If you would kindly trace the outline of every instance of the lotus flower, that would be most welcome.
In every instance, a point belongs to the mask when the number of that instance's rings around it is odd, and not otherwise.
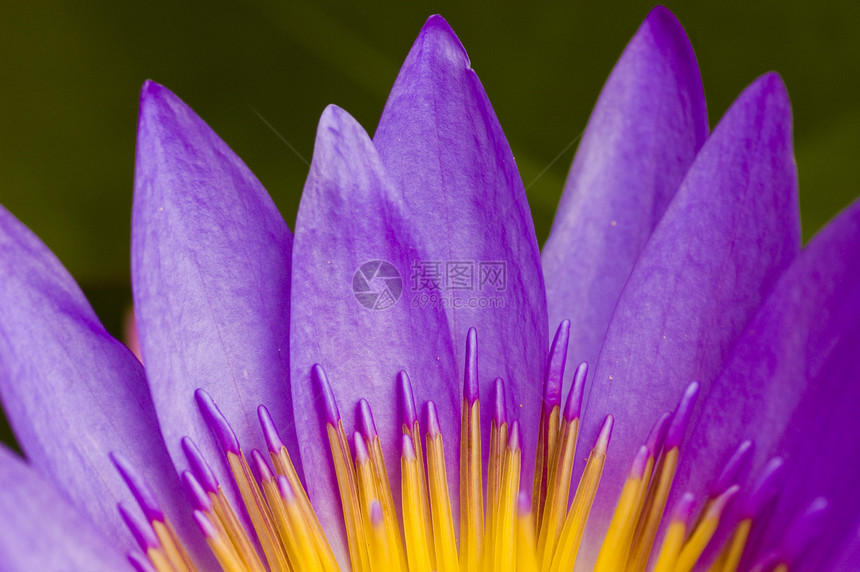
[[[257,179],[203,121],[165,87],[147,81],[141,93],[132,234],[132,280],[143,364],[105,331],[72,278],[43,244],[7,211],[0,210],[0,394],[27,460],[0,449],[0,567],[4,570],[337,570],[692,570],[857,570],[860,566],[857,407],[860,403],[860,202],[850,206],[801,251],[789,100],[779,76],[766,74],[744,90],[710,135],[697,63],[684,31],[669,11],[657,7],[648,17],[613,70],[584,133],[546,247],[540,254],[523,186],[506,139],[462,46],[442,18],[430,18],[405,61],[373,139],[343,110],[330,106],[323,114],[293,236]],[[568,355],[593,366],[565,367]]]

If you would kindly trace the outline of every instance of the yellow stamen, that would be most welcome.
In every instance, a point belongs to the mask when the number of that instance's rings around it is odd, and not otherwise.
[[[602,474],[604,466],[613,423],[613,419],[610,414],[605,421],[600,433],[587,461],[584,471],[576,491],[571,508],[567,515],[552,561],[551,572],[565,572],[573,570],[582,536],[597,490]]]
[[[560,406],[556,405],[549,412],[545,411],[546,405],[542,402],[540,418],[540,424],[536,454],[534,479],[532,499],[532,511],[537,525],[541,522],[548,483],[548,479],[550,460],[555,456],[555,447],[558,437],[559,426]]]
[[[538,539],[538,556],[543,572],[549,570],[561,531],[567,509],[573,465],[578,433],[579,418],[562,421],[562,432],[556,448],[556,453],[550,465],[546,501]]]
[[[520,493],[517,521],[517,545],[516,552],[517,572],[538,572],[538,563],[536,550],[535,527],[533,513],[527,505],[528,501],[528,496],[524,493]]]
[[[248,571],[255,572],[266,572],[257,552],[220,486],[217,493],[208,493],[213,507],[213,512],[206,515],[215,527],[226,534],[225,541],[230,543],[234,552]]]
[[[495,547],[495,538],[498,533],[497,529],[499,516],[499,500],[505,454],[505,445],[508,435],[508,423],[499,423],[494,418],[491,423],[491,429],[489,461],[487,483],[487,517],[485,525],[485,534],[483,546],[488,547]],[[490,550],[486,550],[483,559],[483,572],[494,572],[493,556]]]
[[[634,538],[627,565],[630,572],[637,572],[644,571],[653,546],[659,525],[663,515],[668,497],[677,467],[679,451],[677,447],[674,447],[664,453],[657,466],[648,491],[640,520]]]
[[[427,433],[427,458],[429,482],[429,489],[431,506],[436,562],[439,572],[459,572],[459,567],[447,479],[446,467],[442,437],[439,427],[434,404],[430,402],[428,406],[429,429]]]
[[[426,542],[428,521],[424,521],[420,482],[424,480],[423,473],[419,473],[419,463],[413,447],[411,437],[404,435],[403,452],[401,457],[402,507],[407,559],[409,572],[430,572],[432,568],[429,554],[432,549],[432,544]]]
[[[272,515],[268,506],[244,456],[228,451],[227,456],[230,467],[244,503],[261,544],[268,563],[273,572],[286,572],[290,570],[284,548],[276,533]]]
[[[748,518],[741,521],[736,527],[729,541],[723,549],[719,557],[710,569],[710,572],[736,572],[738,567],[749,536],[752,525],[752,519]]]
[[[370,509],[367,520],[369,524],[370,550],[370,559],[372,572],[386,572],[393,569],[398,565],[397,560],[393,558],[392,548],[389,542],[389,535],[385,523],[381,505],[377,499],[371,502]]]
[[[305,523],[308,528],[316,551],[321,562],[322,568],[325,572],[333,572],[339,570],[335,558],[314,510],[311,505],[309,499],[285,446],[281,446],[278,452],[269,452],[277,474],[286,478],[292,490],[296,496],[297,507],[300,511]]]
[[[461,572],[478,572],[481,555],[481,543],[483,532],[483,495],[479,400],[469,404],[468,399],[464,399],[462,412],[460,470],[460,568]]]
[[[152,526],[168,560],[176,572],[192,572],[197,571],[195,567],[173,528],[166,519],[163,523],[154,519]]]
[[[675,568],[675,572],[689,572],[694,567],[716,530],[723,512],[727,505],[740,489],[735,484],[710,503],[702,519],[682,548]]]
[[[169,559],[163,550],[159,548],[148,548],[146,555],[157,572],[174,572],[174,569],[169,560]]]
[[[306,525],[299,505],[286,477],[280,477],[277,483],[272,479],[264,479],[262,485],[265,496],[273,514],[278,533],[285,547],[291,565],[294,570],[313,572],[320,572],[322,568],[313,541],[311,532]]]
[[[637,455],[622,491],[607,533],[604,540],[593,572],[613,572],[624,569],[624,564],[627,559],[630,547],[645,497],[653,464],[653,457],[649,455],[649,448],[643,445]]]
[[[517,496],[520,484],[521,462],[521,454],[518,425],[515,420],[511,428],[511,436],[504,453],[504,460],[498,497],[498,516],[495,534],[495,542],[492,548],[494,555],[494,564],[493,571],[498,572],[513,572],[516,559],[515,550],[516,546],[515,539],[515,519]],[[491,545],[485,545],[485,549],[489,552]]]
[[[350,557],[355,572],[369,572],[369,563],[360,507],[359,494],[354,471],[353,462],[342,421],[338,419],[338,425],[337,429],[328,422],[326,427],[343,509],[345,526],[347,535]]]
[[[399,563],[399,570],[407,570],[407,565],[405,551],[402,543],[400,529],[388,476],[385,465],[383,452],[380,440],[378,435],[369,440],[364,440],[371,458],[377,493],[378,492],[389,544],[395,558]]]
[[[677,505],[665,535],[659,556],[655,566],[654,572],[673,572],[684,544],[690,525],[695,498],[691,493],[686,493]]]

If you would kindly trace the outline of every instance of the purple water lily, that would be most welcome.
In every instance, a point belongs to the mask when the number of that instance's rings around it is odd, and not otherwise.
[[[133,291],[144,365],[105,331],[72,278],[41,241],[0,207],[0,397],[27,460],[0,448],[0,569],[169,571],[218,570],[522,570],[855,570],[860,568],[860,495],[857,488],[860,436],[853,419],[860,397],[860,201],[850,206],[801,250],[789,101],[780,77],[769,73],[749,85],[709,135],[703,90],[692,47],[672,13],[657,7],[637,32],[607,81],[582,139],[546,247],[539,251],[523,186],[500,125],[461,45],[442,17],[428,20],[401,70],[373,139],[344,110],[331,106],[323,114],[293,236],[255,176],[194,112],[164,87],[147,81],[141,93],[132,235]],[[566,367],[567,357],[592,364]]]

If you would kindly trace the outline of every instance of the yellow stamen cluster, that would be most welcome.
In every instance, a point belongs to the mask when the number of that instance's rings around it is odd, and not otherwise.
[[[607,458],[613,423],[613,416],[607,416],[571,495],[580,422],[579,409],[586,368],[579,368],[563,414],[559,403],[543,408],[532,495],[521,491],[522,454],[518,422],[507,423],[503,410],[495,415],[491,424],[486,476],[482,459],[480,406],[477,397],[464,397],[462,405],[460,460],[459,547],[455,530],[441,431],[434,404],[427,402],[428,429],[422,434],[416,415],[403,420],[400,462],[402,509],[398,515],[384,459],[382,445],[375,429],[356,432],[350,442],[335,405],[325,425],[342,505],[351,569],[356,572],[572,572]],[[285,446],[271,447],[269,461],[254,450],[251,463],[232,441],[224,453],[262,551],[262,558],[219,485],[205,492],[190,471],[183,476],[197,498],[195,518],[224,572],[333,572],[340,569]],[[653,549],[678,464],[680,440],[697,390],[692,385],[676,411],[661,418],[634,460],[594,567],[596,572],[643,572],[650,562],[656,572],[691,572],[713,537],[724,511],[739,489],[735,484],[706,500],[697,520],[692,518],[695,498],[687,494],[674,509],[659,552]],[[150,568],[160,572],[196,572],[167,521],[151,523],[156,537],[147,553]],[[741,521],[710,568],[711,572],[734,572],[738,567],[751,529],[751,518]],[[373,425],[369,404],[361,402],[362,414]],[[504,396],[503,382],[497,379],[496,394]],[[333,402],[330,385],[324,388]]]

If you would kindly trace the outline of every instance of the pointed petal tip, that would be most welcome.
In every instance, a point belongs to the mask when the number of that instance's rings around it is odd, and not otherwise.
[[[465,66],[469,67],[469,61],[464,46],[450,25],[445,18],[437,14],[429,17],[422,28],[416,41],[415,44],[423,43],[425,47],[427,45],[441,53],[445,53],[451,55],[455,54],[463,58]]]

